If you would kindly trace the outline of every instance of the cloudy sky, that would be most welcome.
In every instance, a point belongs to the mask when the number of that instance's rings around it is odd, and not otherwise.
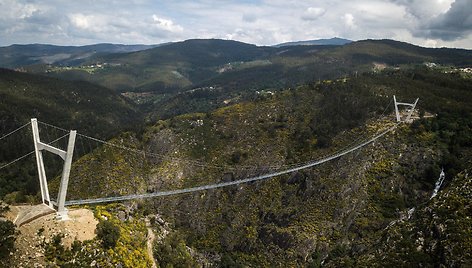
[[[430,47],[458,47],[472,49],[472,0],[334,0],[328,1],[306,0],[241,0],[237,1],[223,0],[216,1],[204,0],[176,0],[172,1],[142,0],[0,0],[0,47],[12,44],[43,43],[62,45],[81,45],[99,43],[152,44],[196,38],[216,38],[236,40],[261,45],[270,45],[290,41],[337,37],[341,37],[353,40],[389,38]]]

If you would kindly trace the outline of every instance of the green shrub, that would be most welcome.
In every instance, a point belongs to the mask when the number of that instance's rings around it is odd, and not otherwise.
[[[0,220],[0,264],[9,257],[9,255],[14,249],[14,244],[16,237],[15,225],[10,221],[6,221]]]
[[[97,227],[96,232],[98,237],[102,242],[103,246],[107,249],[115,247],[120,236],[120,230],[118,226],[109,221],[101,221],[101,222],[97,224]]]
[[[178,232],[174,232],[167,235],[164,239],[163,244],[157,244],[154,248],[154,256],[157,261],[161,267],[195,267],[196,263],[193,259],[188,250],[184,240]]]
[[[46,260],[50,262],[54,262],[59,265],[61,265],[65,263],[69,257],[66,249],[62,244],[62,240],[65,236],[62,234],[57,234],[55,235],[54,235],[49,243],[45,244],[45,254]]]
[[[244,267],[244,266],[240,264],[232,258],[230,254],[223,254],[221,258],[220,265],[221,268],[233,268]]]

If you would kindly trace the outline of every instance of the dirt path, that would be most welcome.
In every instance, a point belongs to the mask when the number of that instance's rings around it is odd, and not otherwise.
[[[155,239],[155,235],[151,227],[150,223],[149,218],[146,218],[145,220],[148,233],[147,238],[147,251],[150,258],[152,262],[152,268],[157,268],[154,257],[153,256],[153,243]]]

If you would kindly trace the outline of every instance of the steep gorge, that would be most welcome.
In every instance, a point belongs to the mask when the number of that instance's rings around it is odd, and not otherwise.
[[[445,135],[457,124],[448,126],[452,111],[468,101],[464,99],[455,99],[446,107],[438,107],[433,113],[443,109],[450,113],[402,125],[393,132],[363,149],[318,167],[262,182],[257,182],[215,190],[149,200],[139,204],[149,213],[159,212],[172,226],[179,239],[177,245],[188,245],[195,254],[187,258],[204,258],[204,262],[222,265],[265,266],[317,266],[322,263],[328,267],[386,265],[374,259],[386,260],[382,253],[377,250],[391,223],[405,216],[412,207],[427,206],[442,164],[451,178],[468,162],[458,165],[454,157],[471,155],[467,140],[461,141],[464,146],[460,150],[450,145],[458,140]],[[116,140],[129,147],[143,149],[151,154],[138,156],[117,150],[108,152],[105,161],[85,173],[86,158],[76,163],[71,188],[71,198],[129,194],[138,192],[185,188],[212,182],[231,180],[267,172],[276,167],[312,160],[346,146],[360,137],[368,137],[389,125],[393,118],[391,113],[382,114],[382,103],[388,103],[388,96],[395,94],[411,95],[431,85],[415,81],[410,88],[400,89],[394,83],[404,83],[404,77],[394,74],[320,84],[284,91],[249,102],[226,107],[207,114],[189,114],[158,122],[138,135],[129,133]],[[431,101],[439,97],[434,89],[423,97],[422,107],[434,108]],[[116,173],[121,179],[107,175],[108,169],[116,158],[121,162]],[[109,187],[86,192],[79,185],[93,185],[100,188],[100,183]],[[98,162],[101,148],[88,157]],[[466,123],[456,132],[466,135],[468,127]],[[462,256],[451,254],[448,259],[458,259]],[[328,117],[331,111],[338,117]],[[431,259],[425,259],[423,263],[431,263]]]

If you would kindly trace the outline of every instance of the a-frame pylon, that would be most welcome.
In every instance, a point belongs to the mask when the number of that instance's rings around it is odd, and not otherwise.
[[[409,107],[410,111],[409,109],[406,119],[403,122],[409,122],[411,118],[411,116],[414,110],[419,99],[419,98],[416,99],[414,103],[409,103],[397,102],[396,99],[395,95],[393,95],[395,109],[396,119],[397,122],[402,122],[399,110],[398,106],[405,106]]]
[[[71,166],[75,143],[76,134],[76,130],[71,130],[69,136],[67,151],[57,148],[45,143],[41,142],[39,134],[38,122],[36,118],[31,119],[33,136],[37,166],[41,190],[42,202],[46,205],[52,208],[57,207],[57,219],[64,220],[68,219],[67,210],[65,207],[65,202]],[[51,201],[48,187],[46,173],[45,171],[42,153],[43,149],[60,156],[64,161],[60,186],[57,198],[57,202]]]

